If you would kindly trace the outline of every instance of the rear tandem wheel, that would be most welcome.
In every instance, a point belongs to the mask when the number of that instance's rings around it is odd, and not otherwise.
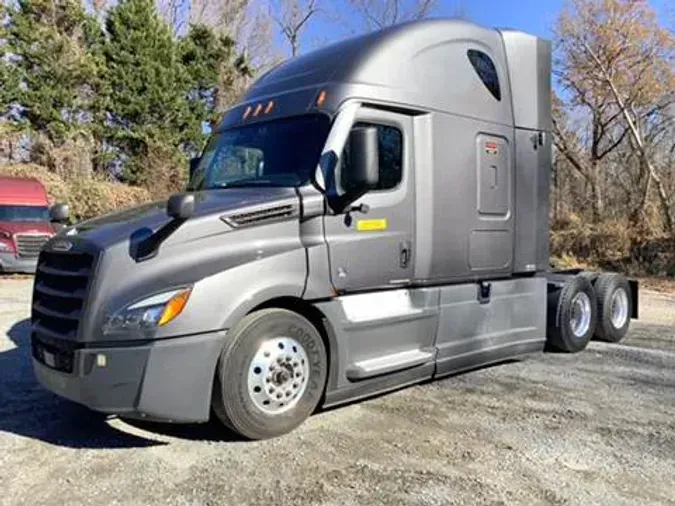
[[[595,333],[595,338],[607,342],[619,342],[627,333],[633,311],[633,304],[629,282],[624,276],[614,273],[601,273],[596,280],[594,286],[597,298],[598,310],[598,321]]]
[[[549,293],[547,304],[547,343],[549,347],[559,351],[573,353],[584,350],[595,333],[598,319],[598,307],[596,293],[590,281],[584,275],[577,275],[568,279],[563,286]]]

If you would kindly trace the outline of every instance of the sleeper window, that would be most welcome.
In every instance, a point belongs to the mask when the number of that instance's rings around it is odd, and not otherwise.
[[[375,125],[362,122],[356,123],[356,127],[373,126],[377,127],[378,131],[379,181],[378,185],[375,190],[387,190],[395,188],[402,181],[403,151],[403,141],[402,132],[396,127],[385,125]],[[341,186],[346,191],[350,189],[350,184],[345,179],[345,172],[344,167],[349,164],[349,151],[348,147],[343,151],[341,159]]]
[[[467,54],[472,65],[483,83],[496,100],[501,101],[501,90],[497,71],[493,61],[486,53],[476,50],[469,50]]]

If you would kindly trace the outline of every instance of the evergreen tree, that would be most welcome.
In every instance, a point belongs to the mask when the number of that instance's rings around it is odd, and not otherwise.
[[[91,127],[90,113],[94,88],[100,73],[100,58],[96,51],[96,42],[100,41],[101,33],[95,20],[86,14],[79,0],[18,0],[4,6],[5,23],[2,35],[4,41],[1,52],[0,77],[5,85],[0,96],[0,103],[3,113],[12,112],[9,119],[15,125],[45,136],[55,147],[64,142],[70,134]]]
[[[133,184],[156,185],[158,179],[177,187],[186,168],[185,154],[192,154],[201,149],[205,139],[203,126],[213,122],[220,111],[221,95],[228,90],[236,75],[248,73],[244,59],[237,56],[233,40],[202,25],[190,26],[183,39],[176,39],[171,29],[159,16],[153,0],[121,0],[107,11],[104,26],[85,12],[79,0],[18,0],[0,5],[0,72],[0,121],[33,134],[41,142],[34,144],[33,155],[42,160],[53,160],[45,148],[54,152],[77,134],[85,133],[93,149],[83,154],[94,166],[121,169],[122,179]],[[79,144],[67,145],[70,150]]]
[[[251,73],[244,56],[236,54],[235,42],[231,37],[216,33],[210,28],[204,25],[192,25],[187,34],[180,42],[180,50],[183,64],[187,70],[190,82],[187,98],[191,113],[195,116],[194,123],[200,125],[200,132],[202,123],[214,124],[222,111],[222,97],[223,91],[228,92],[233,85],[237,76],[247,76]],[[190,145],[189,149],[200,149],[203,136],[198,133],[194,137],[195,142]]]
[[[7,40],[9,21],[9,13],[8,6],[3,2],[0,6],[0,82],[3,86],[0,86],[0,119],[4,124],[11,119],[10,114],[10,108],[16,103],[18,91],[18,76],[10,62],[11,57],[8,48]]]
[[[177,45],[167,24],[161,20],[152,0],[122,0],[109,11],[106,21],[107,40],[104,47],[107,88],[101,99],[107,114],[105,125],[106,141],[124,164],[124,178],[131,183],[142,183],[144,164],[153,144],[169,147],[177,154],[180,146],[195,130],[186,99],[189,82],[189,76],[179,58]]]

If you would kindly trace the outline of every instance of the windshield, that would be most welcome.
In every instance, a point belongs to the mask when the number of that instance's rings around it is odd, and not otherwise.
[[[327,116],[318,114],[276,120],[234,128],[214,134],[209,141],[203,153],[199,164],[188,186],[188,190],[200,190],[220,188],[248,186],[277,186],[288,187],[306,184],[316,167],[329,130],[329,120]]]
[[[50,215],[48,207],[44,206],[7,205],[0,205],[0,221],[11,222],[37,222],[50,221]]]

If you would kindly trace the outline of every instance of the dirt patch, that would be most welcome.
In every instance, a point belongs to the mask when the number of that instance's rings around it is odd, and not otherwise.
[[[669,277],[649,277],[645,278],[639,278],[638,280],[642,288],[645,289],[657,292],[671,294],[675,294],[675,278]]]

